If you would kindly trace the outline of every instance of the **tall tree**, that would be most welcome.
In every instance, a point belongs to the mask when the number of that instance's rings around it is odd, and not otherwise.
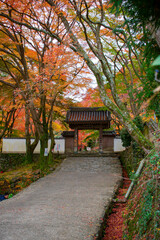
[[[1,30],[6,37],[5,42],[1,48],[1,52],[6,55],[7,60],[3,58],[5,65],[7,68],[7,73],[10,77],[10,82],[13,82],[13,86],[16,90],[17,97],[19,97],[25,106],[26,120],[26,136],[28,149],[31,145],[29,126],[30,124],[30,117],[32,117],[36,133],[36,143],[39,138],[41,143],[40,154],[41,164],[44,166],[49,157],[45,156],[45,151],[48,147],[48,141],[49,133],[52,139],[51,150],[54,146],[54,138],[52,126],[54,120],[57,115],[53,113],[55,111],[60,113],[62,108],[66,103],[72,89],[72,97],[78,92],[75,90],[75,86],[79,88],[84,86],[84,82],[86,86],[87,77],[83,77],[78,75],[82,70],[84,64],[78,57],[73,55],[67,48],[62,45],[57,45],[50,36],[43,31],[33,32],[32,29],[28,32],[24,25],[17,28],[9,22],[4,17],[1,23]],[[58,26],[54,24],[54,16],[50,11],[43,17],[48,29],[51,25],[53,29],[59,31]],[[8,6],[6,12],[8,11],[11,18],[14,13],[9,11]],[[44,12],[42,8],[40,12],[42,21]],[[3,84],[7,84],[6,79],[3,79]],[[39,27],[39,22],[33,25]],[[13,68],[12,70],[9,66],[9,63]],[[10,45],[5,45],[10,42]]]
[[[158,82],[156,82],[154,75],[154,68],[150,66],[151,63],[160,53],[160,8],[159,1],[155,0],[149,1],[141,0],[143,1],[137,0],[126,0],[128,1],[118,0],[119,1],[110,0],[113,4],[112,8],[116,13],[117,15],[125,14],[125,20],[128,24],[132,25],[132,32],[137,32],[137,28],[143,28],[143,33],[139,41],[139,45],[143,45],[143,52],[141,53],[144,58],[145,64],[147,69],[146,70],[147,74],[146,78],[142,82],[143,88],[139,95],[139,99],[146,101],[147,98],[152,98],[149,105],[149,109],[153,109],[157,118],[160,119],[160,109],[159,104],[160,94],[157,94],[153,99],[153,90],[158,86]]]
[[[7,86],[11,88],[13,93],[15,103],[17,108],[22,108],[20,107],[25,106],[25,114],[26,116],[25,121],[26,143],[26,153],[27,159],[30,163],[32,160],[32,155],[35,148],[38,142],[38,138],[36,138],[32,145],[31,143],[29,131],[30,115],[29,109],[27,105],[29,97],[29,91],[29,78],[28,65],[27,61],[25,57],[25,43],[22,37],[22,27],[17,29],[11,24],[3,19],[2,18],[0,23],[1,43],[0,47],[1,59],[1,71],[6,75],[0,81],[2,84]],[[8,11],[9,13],[9,8]]]

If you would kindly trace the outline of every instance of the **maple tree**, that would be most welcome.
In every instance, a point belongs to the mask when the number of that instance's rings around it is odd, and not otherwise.
[[[62,45],[58,45],[52,42],[48,35],[39,32],[37,36],[33,36],[34,32],[32,35],[32,46],[37,53],[38,65],[37,71],[35,76],[35,68],[34,71],[30,88],[34,89],[32,104],[34,103],[37,108],[38,106],[39,112],[35,111],[32,114],[33,120],[39,133],[39,137],[41,145],[41,150],[40,155],[42,164],[45,164],[44,159],[45,149],[48,149],[48,138],[51,137],[51,144],[49,152],[49,162],[52,157],[52,153],[55,144],[54,141],[53,126],[53,122],[57,119],[61,118],[65,111],[71,101],[69,99],[71,91],[73,96],[79,94],[79,88],[83,88],[87,82],[87,78],[85,77],[82,78],[79,74],[79,72],[83,73],[82,69],[83,65],[75,55],[67,48]],[[38,46],[38,37],[39,35],[43,41]],[[31,100],[29,104],[30,106]],[[46,158],[47,162],[47,155]]]
[[[1,26],[0,30],[1,46],[0,44],[1,61],[2,63],[1,68],[1,72],[4,74],[3,79],[0,79],[2,85],[10,87],[10,91],[12,92],[12,96],[16,110],[19,109],[23,108],[23,106],[25,106],[26,118],[26,135],[27,135],[29,124],[28,126],[29,118],[29,113],[27,108],[26,103],[28,99],[25,89],[24,84],[24,82],[28,82],[29,76],[28,71],[27,62],[25,58],[25,48],[21,33],[22,29],[17,30],[14,26],[3,19],[1,19],[0,26]],[[27,142],[26,146],[27,150],[27,158],[31,158],[31,154],[36,146],[38,142],[38,139],[35,139],[35,142],[31,145],[29,141],[28,143],[28,138],[26,138],[26,142]],[[10,107],[14,108],[12,106],[12,105]]]
[[[71,103],[69,98],[79,94],[80,89],[86,86],[88,79],[84,76],[82,77],[79,73],[83,74],[83,70],[82,70],[84,63],[76,56],[71,53],[68,48],[53,42],[53,38],[51,39],[48,35],[43,32],[26,31],[26,29],[21,26],[18,30],[14,26],[3,19],[1,32],[5,35],[5,39],[2,43],[1,53],[3,53],[3,60],[5,63],[7,75],[1,82],[6,85],[9,84],[14,90],[16,94],[16,100],[23,106],[25,106],[25,127],[28,158],[32,159],[32,155],[35,147],[39,139],[41,144],[40,152],[41,162],[44,166],[48,158],[44,153],[48,146],[48,138],[51,137],[50,158],[54,145],[53,122],[57,117],[60,118],[63,113],[62,109],[67,108],[68,102]],[[31,145],[30,130],[31,121],[34,124],[35,140]],[[56,30],[58,26],[53,24],[54,16],[49,12],[47,17],[48,25],[54,26]],[[8,45],[6,51],[6,43]],[[8,27],[11,30],[8,32]],[[46,21],[46,14],[44,18]],[[88,71],[84,70],[86,74]]]

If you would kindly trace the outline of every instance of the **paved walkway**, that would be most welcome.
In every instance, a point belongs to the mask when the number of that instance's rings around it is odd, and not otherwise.
[[[0,202],[0,239],[3,240],[87,240],[93,239],[93,236],[98,232],[101,221],[104,215],[105,209],[109,202],[118,183],[121,178],[121,167],[118,159],[113,157],[70,157],[63,162],[60,168],[53,173],[37,181],[11,199]]]

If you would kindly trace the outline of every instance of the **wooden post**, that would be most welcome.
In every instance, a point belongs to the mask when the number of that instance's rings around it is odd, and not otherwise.
[[[102,143],[103,134],[103,130],[102,126],[100,126],[99,133],[99,152],[102,153],[103,152]]]
[[[75,128],[74,142],[74,152],[78,152],[78,128]]]

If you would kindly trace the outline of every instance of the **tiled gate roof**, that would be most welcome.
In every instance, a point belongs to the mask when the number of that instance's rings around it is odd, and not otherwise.
[[[99,129],[100,124],[104,128],[109,128],[110,126],[111,115],[109,111],[105,110],[103,110],[100,108],[71,108],[69,109],[71,110],[67,111],[66,122],[70,124],[68,125],[72,128],[78,127],[81,128],[86,129],[90,129],[94,128],[95,129]]]

